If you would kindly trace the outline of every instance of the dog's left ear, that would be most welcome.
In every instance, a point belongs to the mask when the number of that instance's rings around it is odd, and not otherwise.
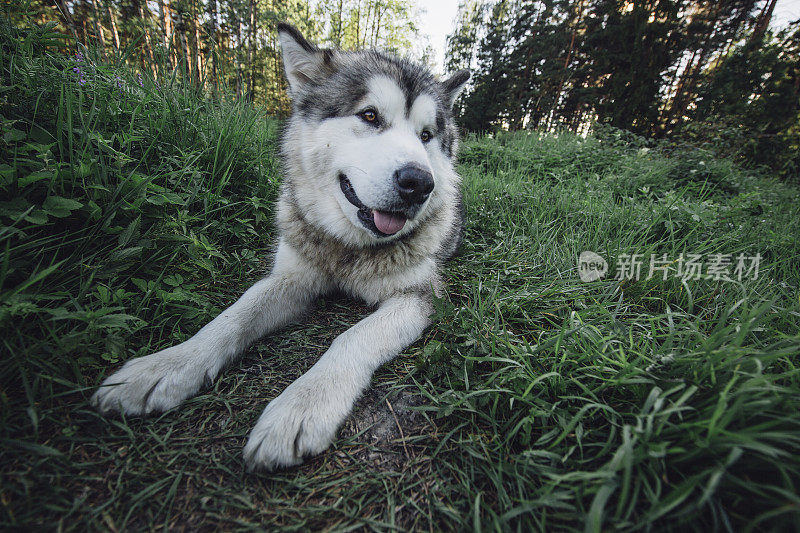
[[[312,80],[328,76],[335,70],[334,61],[334,53],[329,50],[322,50],[307,41],[297,29],[287,23],[279,23],[277,27],[284,65],[291,92],[296,93]]]
[[[470,71],[466,69],[463,69],[458,71],[449,78],[441,82],[441,84],[449,104],[452,106],[458,96],[465,86],[471,75]]]

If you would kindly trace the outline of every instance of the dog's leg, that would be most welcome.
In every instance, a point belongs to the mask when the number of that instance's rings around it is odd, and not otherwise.
[[[286,388],[280,395],[269,403],[254,428],[244,449],[245,462],[251,470],[260,468],[271,469],[300,463],[305,455],[317,454],[327,448],[358,397],[369,384],[373,373],[379,366],[395,357],[400,351],[418,338],[428,324],[432,307],[424,295],[404,294],[389,298],[373,313],[336,338],[328,350],[312,368]]]
[[[222,368],[236,358],[254,341],[271,331],[289,323],[307,307],[311,300],[326,289],[328,282],[323,274],[309,265],[288,245],[281,243],[276,254],[274,267],[270,276],[256,283],[236,302],[185,342],[148,356],[134,359],[128,362],[118,371],[106,379],[90,400],[101,412],[118,411],[130,415],[138,415],[167,410],[196,393],[215,379]]]

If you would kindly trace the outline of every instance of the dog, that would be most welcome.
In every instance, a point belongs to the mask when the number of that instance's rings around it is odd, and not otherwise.
[[[90,401],[103,414],[118,412],[130,416],[169,410],[206,387],[254,341],[296,319],[319,296],[339,290],[377,307],[375,311],[336,338],[319,360],[266,406],[244,446],[244,460],[249,470],[271,470],[295,465],[329,447],[360,394],[369,386],[373,372],[421,336],[433,312],[433,298],[443,291],[441,264],[455,253],[462,236],[463,218],[460,179],[454,168],[458,138],[451,106],[471,75],[465,69],[440,82],[420,64],[372,50],[349,52],[320,48],[308,42],[294,26],[278,24],[278,34],[293,110],[282,134],[281,153],[284,172],[276,212],[279,238],[270,275],[247,290],[242,297],[187,341],[151,355],[131,360],[103,382]]]

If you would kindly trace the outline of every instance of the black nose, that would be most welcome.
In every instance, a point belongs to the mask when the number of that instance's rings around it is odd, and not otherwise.
[[[414,164],[408,164],[398,169],[394,174],[395,184],[402,199],[411,204],[420,204],[424,202],[434,188],[434,183],[432,175],[430,172]]]

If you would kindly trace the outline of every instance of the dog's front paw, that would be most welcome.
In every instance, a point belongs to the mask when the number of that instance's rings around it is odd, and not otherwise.
[[[244,449],[244,458],[249,470],[270,470],[300,464],[305,456],[318,454],[328,448],[335,436],[338,428],[348,414],[351,403],[343,398],[331,398],[325,387],[301,378],[268,404],[251,433]]]
[[[118,412],[128,415],[144,415],[154,412],[169,410],[198,392],[204,384],[214,378],[198,360],[197,348],[188,342],[151,355],[130,360],[121,369],[104,380],[100,387],[91,398],[91,402],[101,413]]]

